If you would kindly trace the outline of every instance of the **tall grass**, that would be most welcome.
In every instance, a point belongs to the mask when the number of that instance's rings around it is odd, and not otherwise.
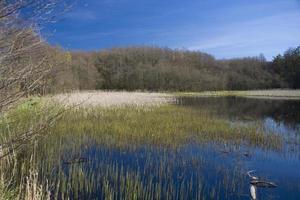
[[[122,146],[143,145],[147,144],[165,146],[171,146],[175,147],[179,145],[185,145],[191,141],[199,143],[215,142],[225,144],[246,145],[277,150],[282,147],[282,139],[277,135],[271,135],[265,134],[261,124],[256,124],[252,126],[245,127],[233,126],[227,121],[216,117],[204,111],[169,105],[159,107],[145,108],[132,107],[103,109],[104,108],[80,108],[66,113],[51,131],[58,133],[66,134],[70,133],[79,138],[88,137],[105,145],[112,144]]]
[[[66,111],[53,127],[47,129],[47,137],[40,136],[20,149],[10,156],[1,161],[0,172],[0,194],[2,199],[66,199],[70,198],[81,199],[91,199],[95,198],[108,199],[184,199],[188,198],[199,199],[213,199],[223,195],[228,198],[230,193],[240,191],[243,185],[237,185],[238,182],[242,183],[244,178],[239,168],[217,176],[213,187],[206,182],[204,166],[206,161],[200,157],[194,157],[187,160],[181,158],[180,150],[190,145],[224,144],[238,146],[250,146],[273,150],[280,150],[282,146],[282,139],[278,136],[267,135],[259,125],[246,127],[233,127],[230,123],[204,111],[169,105],[164,105],[157,107],[136,107],[132,106],[115,108],[102,108],[98,107],[88,108],[79,108]],[[44,111],[42,102],[37,101],[33,104],[24,104],[2,118],[0,125],[0,130],[2,134],[1,142],[9,140],[22,129],[28,129],[33,125],[43,119]],[[132,157],[137,159],[130,164],[126,163]],[[85,158],[84,162],[79,163],[77,158]]]
[[[10,200],[10,199],[33,200],[50,200],[50,189],[46,179],[45,184],[40,182],[38,178],[39,173],[37,169],[34,165],[34,161],[30,159],[29,163],[24,162],[16,160],[16,155],[9,155],[8,157],[0,161],[0,176],[1,174],[0,181],[0,199]]]
[[[17,106],[15,109],[11,110],[0,117],[0,179],[0,199],[20,199],[25,200],[50,199],[50,193],[49,186],[46,179],[42,182],[40,180],[39,170],[37,166],[38,161],[36,159],[36,151],[37,139],[47,134],[46,127],[50,126],[53,121],[51,117],[58,113],[61,108],[53,104],[49,104],[45,101],[34,97],[33,99],[27,100]],[[32,148],[28,148],[29,145]]]

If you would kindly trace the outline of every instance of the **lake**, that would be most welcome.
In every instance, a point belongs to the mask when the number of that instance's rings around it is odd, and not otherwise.
[[[236,97],[177,97],[173,104],[181,110],[164,114],[164,119],[183,111],[185,115],[179,116],[180,120],[168,128],[170,137],[174,137],[170,143],[166,141],[171,138],[155,136],[155,132],[162,134],[165,127],[149,131],[151,127],[156,127],[155,117],[159,118],[161,111],[156,111],[153,119],[147,119],[147,112],[141,114],[143,118],[139,117],[140,124],[136,126],[137,120],[125,122],[130,115],[120,115],[118,110],[111,117],[103,118],[105,114],[95,117],[95,112],[87,116],[94,120],[92,128],[85,124],[73,123],[56,128],[53,138],[42,142],[37,160],[40,165],[41,177],[47,176],[51,180],[59,181],[59,187],[53,187],[53,197],[61,199],[67,195],[74,199],[250,199],[250,178],[246,173],[251,170],[255,170],[252,174],[263,180],[273,182],[278,186],[274,188],[257,188],[257,199],[300,199],[300,101],[294,100],[279,100]],[[246,143],[241,137],[241,142],[230,142],[230,139],[218,140],[218,134],[214,140],[208,139],[200,142],[196,133],[199,128],[195,129],[190,128],[182,129],[180,122],[186,126],[191,123],[198,127],[196,116],[204,114],[223,121],[234,129],[245,130],[249,127],[258,127],[266,133],[265,141],[260,138],[254,138],[252,143]],[[264,144],[276,137],[280,138],[281,144],[265,148]],[[188,136],[181,139],[181,133],[171,135],[177,130],[184,130]],[[114,124],[114,115],[118,115],[120,123]],[[143,131],[143,137],[138,137],[131,132],[138,133]],[[125,123],[129,123],[128,128],[122,125],[122,119]],[[94,134],[100,132],[100,128],[94,128],[98,123],[101,128],[101,134]],[[198,123],[205,123],[204,119]],[[77,131],[83,134],[76,134]],[[215,127],[211,127],[212,132]]]

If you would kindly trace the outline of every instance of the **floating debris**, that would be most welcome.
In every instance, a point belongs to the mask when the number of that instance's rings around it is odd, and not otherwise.
[[[63,164],[70,165],[71,164],[75,164],[84,163],[88,162],[88,159],[86,158],[80,157],[82,158],[75,158],[69,161],[64,161]]]
[[[221,150],[223,151],[219,151],[224,154],[229,154],[230,152],[225,150]]]
[[[252,180],[249,182],[253,185],[258,186],[256,187],[267,188],[274,188],[278,187],[277,184],[276,184],[272,182],[260,180]]]
[[[250,170],[252,171],[248,171],[247,174],[251,179],[250,182],[250,192],[251,198],[252,200],[256,200],[257,198],[257,188],[274,188],[279,186],[273,182],[262,180],[261,180],[257,177],[250,174],[256,170]]]
[[[252,200],[256,200],[257,198],[257,194],[256,196],[257,190],[256,186],[255,186],[251,184],[250,187],[250,192],[251,198]]]
[[[252,155],[248,152],[244,152],[243,155],[244,156],[250,158],[251,156]]]

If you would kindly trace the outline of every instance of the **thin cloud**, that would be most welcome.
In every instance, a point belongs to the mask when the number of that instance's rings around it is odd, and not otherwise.
[[[126,44],[154,44],[158,46],[166,46],[174,48],[186,48],[196,50],[200,50],[211,53],[219,57],[229,57],[235,55],[245,56],[262,52],[271,56],[271,54],[275,55],[283,49],[293,46],[299,45],[300,37],[300,17],[299,0],[281,1],[283,0],[260,0],[246,1],[240,0],[224,1],[220,0],[212,1],[206,1],[192,0],[184,3],[179,0],[167,0],[163,1],[157,0],[150,1],[142,0],[80,0],[81,3],[75,6],[74,10],[66,15],[66,19],[54,26],[57,32],[51,39],[51,43],[58,43],[64,45],[68,43],[73,47],[84,49],[97,49]]]
[[[72,12],[66,14],[65,17],[67,19],[69,19],[77,21],[95,20],[97,19],[97,15],[93,11],[85,9],[77,9],[76,11],[72,11]]]
[[[235,49],[239,53],[244,53],[237,50],[241,50],[247,51],[247,49],[251,49],[256,48],[256,53],[261,53],[257,46],[264,47],[260,49],[264,49],[271,45],[273,47],[277,45],[279,46],[283,43],[292,45],[300,41],[300,27],[296,24],[300,24],[300,13],[295,12],[293,13],[276,15],[249,21],[247,22],[231,24],[219,29],[220,33],[216,36],[200,40],[194,45],[189,46],[188,49],[195,50],[212,51],[216,51],[219,49]],[[297,19],[298,23],[295,24],[295,19]]]

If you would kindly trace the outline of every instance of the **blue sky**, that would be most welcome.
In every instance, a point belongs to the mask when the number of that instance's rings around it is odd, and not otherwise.
[[[204,51],[213,55],[218,58],[227,58],[249,56],[255,56],[262,53],[269,59],[291,47],[300,46],[300,0],[78,0],[71,10],[64,14],[57,23],[49,25],[43,30],[47,39],[51,44],[58,45],[70,50],[99,50],[105,48],[130,46],[135,45],[146,45]]]

